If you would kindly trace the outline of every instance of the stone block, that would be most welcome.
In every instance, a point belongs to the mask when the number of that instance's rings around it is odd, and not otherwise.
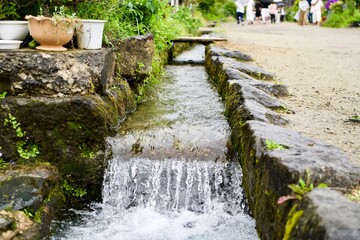
[[[360,223],[359,219],[360,213],[360,204],[351,201],[338,192],[330,189],[313,189],[299,205],[296,210],[299,211],[303,211],[303,213],[294,226],[288,239],[320,239],[337,240],[342,239],[351,240],[355,240],[359,239],[360,233]]]
[[[93,93],[103,94],[113,83],[113,78],[115,62],[115,56],[112,49],[90,50],[71,50],[63,52],[46,52],[29,49],[21,49],[17,50],[0,51],[0,86],[11,95],[32,96],[60,96],[77,94],[82,95]]]
[[[115,48],[116,60],[116,65],[115,72],[120,74],[122,77],[131,82],[140,82],[146,78],[150,74],[152,70],[152,63],[154,51],[154,40],[152,34],[148,34],[146,35],[138,36],[112,42]]]

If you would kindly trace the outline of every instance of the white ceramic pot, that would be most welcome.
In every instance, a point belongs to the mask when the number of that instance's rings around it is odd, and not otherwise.
[[[0,40],[0,49],[19,49],[22,42],[23,41],[17,40]]]
[[[100,49],[102,46],[102,38],[104,27],[104,26],[106,22],[105,20],[94,20],[82,19],[81,22],[81,26],[77,27],[76,32],[78,47],[78,48],[83,49]]]
[[[5,40],[25,40],[29,32],[28,23],[28,21],[16,21],[8,20],[6,21],[0,21],[0,39]]]

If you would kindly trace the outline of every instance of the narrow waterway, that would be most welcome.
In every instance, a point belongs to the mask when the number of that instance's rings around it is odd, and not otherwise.
[[[166,73],[162,83],[156,86],[156,93],[147,101],[139,105],[137,111],[129,115],[121,127],[117,136],[108,140],[111,159],[105,175],[103,186],[103,202],[92,206],[92,210],[82,211],[72,211],[72,217],[56,225],[60,227],[51,239],[97,239],[146,240],[207,240],[258,239],[255,228],[255,222],[246,212],[246,202],[243,195],[240,165],[228,153],[227,146],[229,139],[230,130],[223,113],[224,107],[216,91],[211,84],[203,66],[181,65],[171,65],[166,67]],[[176,59],[183,61],[190,59],[194,61],[204,58],[204,46],[197,46],[192,50],[184,53]]]

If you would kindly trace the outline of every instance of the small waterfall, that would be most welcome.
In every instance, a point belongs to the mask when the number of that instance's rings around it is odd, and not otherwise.
[[[117,158],[109,167],[106,174],[103,192],[103,203],[118,211],[123,211],[133,207],[152,208],[159,212],[170,211],[174,211],[179,212],[183,210],[207,214],[211,212],[214,208],[214,203],[222,203],[226,205],[226,212],[233,214],[243,211],[244,199],[242,194],[241,181],[241,171],[236,163],[223,162],[191,161],[184,161],[175,159],[155,160],[136,158],[127,161],[122,159]]]
[[[241,169],[238,162],[231,159],[227,152],[227,143],[231,132],[223,113],[224,107],[217,94],[207,79],[207,75],[203,66],[181,65],[183,66],[167,66],[166,75],[152,99],[140,105],[137,111],[129,115],[121,127],[117,136],[108,139],[110,160],[104,177],[103,190],[103,203],[93,203],[90,210],[72,210],[67,220],[58,223],[58,229],[53,239],[160,240],[218,240],[258,239],[255,228],[255,222],[247,213],[245,199],[243,195]],[[204,48],[197,46],[189,55],[200,55],[204,53]]]

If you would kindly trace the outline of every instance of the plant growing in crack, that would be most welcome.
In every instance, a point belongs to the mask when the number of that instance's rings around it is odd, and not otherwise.
[[[30,143],[28,142],[27,133],[21,128],[21,124],[16,120],[16,117],[9,113],[7,118],[5,118],[4,123],[4,127],[8,126],[14,129],[16,134],[16,136],[19,140],[16,144],[17,151],[22,159],[24,159],[28,160],[29,158],[33,158],[37,156],[39,153],[38,147],[36,144]]]
[[[0,93],[0,100],[4,99],[6,97],[7,93],[5,90],[4,92]]]
[[[289,200],[294,199],[300,200],[302,199],[304,195],[308,193],[314,189],[314,186],[312,182],[311,181],[310,171],[308,168],[306,171],[306,181],[305,181],[301,178],[299,179],[298,184],[291,184],[287,186],[292,190],[292,194],[290,195],[285,196],[281,196],[278,200],[277,204],[281,204]],[[315,187],[318,188],[326,188],[329,186],[328,185],[324,183],[320,183],[320,184]]]
[[[282,145],[272,140],[266,139],[265,144],[266,142],[266,148],[269,150],[285,150],[286,148]]]
[[[69,197],[71,196],[80,198],[87,194],[87,193],[86,189],[80,188],[75,186],[71,184],[66,180],[64,180],[62,184],[62,187],[65,192]]]

